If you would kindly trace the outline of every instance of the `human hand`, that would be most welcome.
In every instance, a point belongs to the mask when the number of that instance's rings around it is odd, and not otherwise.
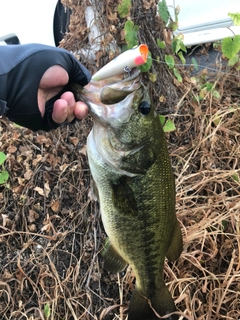
[[[38,92],[38,106],[41,113],[42,117],[44,117],[45,109],[46,102],[61,92],[64,87],[69,81],[69,76],[65,69],[58,65],[56,65],[49,68],[43,75],[40,81]],[[88,112],[88,108],[86,104],[80,101],[76,101],[74,96],[72,92],[66,91],[55,101],[53,105],[52,118],[56,123],[61,124],[65,122],[69,123],[75,119],[81,120],[87,116]]]
[[[56,128],[64,124],[72,122],[75,119],[82,119],[87,115],[88,111],[87,105],[80,101],[76,101],[73,94],[67,89],[68,82],[79,83],[82,87],[88,84],[91,78],[89,71],[69,52],[63,49],[37,44],[30,44],[26,45],[18,45],[4,46],[0,47],[0,77],[3,74],[2,82],[7,91],[4,97],[0,95],[0,102],[5,110],[5,114],[11,121],[35,131],[40,130],[48,131]]]

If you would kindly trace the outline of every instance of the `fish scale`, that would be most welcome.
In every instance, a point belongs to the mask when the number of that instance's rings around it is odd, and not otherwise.
[[[161,203],[161,198],[166,198],[166,196],[171,196],[172,191],[168,188],[170,195],[165,190],[161,190],[161,181],[157,180],[158,184],[149,186],[147,182],[152,174],[152,172],[148,170],[148,174],[143,176],[144,177],[127,178],[127,182],[130,187],[132,186],[132,193],[130,196],[130,204],[125,202],[125,206],[119,208],[113,201],[112,211],[108,206],[108,214],[118,218],[113,223],[111,218],[110,226],[106,225],[106,229],[108,229],[113,238],[118,239],[117,234],[121,233],[124,235],[122,239],[122,243],[118,245],[123,248],[124,244],[128,244],[123,250],[124,253],[120,252],[120,255],[128,255],[127,260],[134,270],[141,270],[141,273],[149,275],[139,277],[139,281],[140,283],[150,278],[150,273],[152,273],[154,266],[159,265],[159,267],[156,267],[156,272],[159,273],[160,265],[163,265],[165,257],[159,255],[158,243],[163,243],[166,236],[170,231],[168,227],[167,227],[174,217],[175,216],[161,214],[161,212],[169,211],[168,204]],[[123,183],[121,189],[124,192],[122,197],[128,199],[127,189]],[[133,245],[129,244],[126,240],[130,238],[135,238]],[[122,204],[121,199],[118,192],[115,197],[120,204]],[[152,171],[156,173],[155,164],[151,168]],[[137,207],[132,207],[133,197]],[[148,216],[149,211],[154,211],[154,215]],[[166,251],[168,247],[168,243],[164,243],[166,248],[161,249]],[[137,231],[133,230],[133,226],[138,226]],[[129,222],[126,218],[126,215],[131,217]],[[137,253],[141,259],[136,259],[136,251]],[[148,190],[144,190],[147,186]],[[154,189],[158,189],[157,193]],[[128,208],[131,208],[130,213]]]

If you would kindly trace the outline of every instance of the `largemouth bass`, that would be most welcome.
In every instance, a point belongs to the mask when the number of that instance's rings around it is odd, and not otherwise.
[[[104,81],[89,83],[89,91],[85,90],[78,91],[77,98],[87,103],[94,122],[93,128],[87,139],[87,151],[91,173],[98,192],[102,219],[108,239],[103,251],[106,269],[112,272],[121,272],[128,264],[132,267],[136,280],[136,287],[131,299],[128,312],[128,320],[154,320],[159,319],[156,314],[163,316],[176,311],[174,302],[164,282],[163,272],[165,256],[171,261],[175,261],[180,255],[182,251],[182,239],[180,227],[175,212],[175,185],[169,156],[162,126],[151,102],[146,88],[140,80],[140,73],[135,70],[129,78],[121,81],[111,78]],[[180,319],[177,315],[169,315],[168,319]]]

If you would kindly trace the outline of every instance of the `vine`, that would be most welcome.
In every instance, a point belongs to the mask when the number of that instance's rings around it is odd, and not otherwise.
[[[173,53],[179,57],[183,65],[185,63],[185,59],[183,53],[183,52],[187,53],[187,50],[183,42],[183,38],[182,35],[176,36],[172,38],[171,36],[173,32],[177,29],[178,25],[178,17],[180,10],[179,6],[177,6],[174,10],[174,21],[172,18],[168,10],[167,4],[165,0],[163,0],[158,2],[158,13],[164,22],[167,30],[170,30],[170,34],[171,34],[168,40],[171,44]],[[170,70],[171,68],[176,78],[179,82],[182,82],[182,78],[179,72],[175,67],[175,63],[174,56],[172,55],[165,55],[164,59]],[[164,49],[165,47],[165,41],[159,39],[158,38],[157,43],[160,49]]]
[[[232,37],[228,37],[222,40],[221,47],[222,52],[224,55],[228,60],[228,64],[229,66],[233,66],[237,65],[240,61],[240,35],[235,35]],[[229,13],[228,15],[231,17],[235,26],[240,26],[240,13]],[[236,70],[240,70],[240,66],[236,66]]]
[[[118,13],[121,18],[129,17],[125,23],[124,28],[125,39],[126,45],[121,49],[126,50],[131,49],[139,44],[138,38],[139,26],[134,24],[134,22],[130,20],[131,0],[122,0],[118,7]],[[173,69],[173,72],[178,81],[180,82],[182,81],[182,77],[174,66],[175,62],[173,56],[169,55],[165,55],[165,60],[169,68],[169,69]],[[165,132],[170,132],[176,129],[174,124],[171,120],[167,120],[164,116],[160,115],[159,118]],[[183,59],[183,53],[179,50],[184,50],[183,44],[181,39],[176,39],[173,43],[173,47],[178,54],[181,59]],[[152,57],[151,52],[149,52],[147,62],[143,65],[138,68],[143,72],[148,72],[152,65]],[[164,0],[162,4],[160,1],[159,6],[160,9],[163,13],[163,17],[161,17],[164,21],[169,20],[169,14],[167,11],[167,6],[165,0]],[[164,49],[165,45],[164,41],[160,41],[159,39],[156,39],[156,43],[158,44],[160,49]],[[149,77],[150,81],[155,82],[157,77],[153,74],[149,72]],[[171,20],[171,28],[177,27],[177,23]],[[176,12],[176,22],[177,20],[177,10]]]

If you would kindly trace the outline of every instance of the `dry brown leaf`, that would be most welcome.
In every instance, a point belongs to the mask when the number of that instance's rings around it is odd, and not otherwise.
[[[60,207],[60,201],[58,200],[53,200],[51,204],[51,208],[54,212],[58,212]]]
[[[41,196],[46,196],[47,198],[51,190],[49,186],[49,184],[47,181],[44,185],[44,189],[43,189],[39,187],[35,187],[34,190],[38,192]]]
[[[36,142],[40,144],[49,144],[50,142],[49,138],[48,138],[44,135],[39,135],[37,136],[36,137]]]
[[[148,1],[150,0],[143,0],[143,5],[144,9],[148,10],[149,8],[154,7],[155,3],[155,1],[153,0]]]
[[[1,215],[2,217],[2,221],[3,219],[2,225],[3,227],[7,227],[11,225],[12,223],[13,222],[9,219],[7,214],[3,214]]]
[[[41,196],[44,196],[44,190],[43,189],[39,187],[35,187],[34,190],[38,192]]]
[[[24,185],[18,185],[20,186],[13,187],[12,190],[14,194],[14,195],[18,195],[21,194],[23,189]]]
[[[82,153],[85,157],[87,154],[87,148],[85,144],[82,149],[79,151],[81,155]]]
[[[28,222],[32,223],[36,221],[37,218],[39,218],[39,214],[35,211],[33,210],[29,210],[29,214],[27,218],[28,220]]]
[[[36,232],[37,230],[37,229],[35,224],[32,224],[28,225],[28,228],[30,232]]]
[[[5,268],[2,276],[2,280],[7,280],[15,278],[14,277],[14,275]]]
[[[15,153],[17,150],[18,149],[14,146],[12,145],[8,147],[7,150],[8,153]]]
[[[41,154],[38,154],[35,159],[34,158],[32,163],[34,167],[35,166],[40,162],[42,161],[43,157]]]
[[[79,142],[79,138],[75,137],[71,137],[69,138],[70,140],[74,145],[75,147]]]
[[[64,164],[60,166],[60,169],[62,173],[69,167],[69,164],[64,163]]]
[[[33,151],[32,149],[28,149],[30,148],[25,146],[21,146],[20,145],[19,150],[22,156],[31,157],[32,157]]]
[[[44,185],[44,189],[46,197],[48,197],[50,192],[51,192],[51,190],[49,186],[49,184],[47,181]]]
[[[46,160],[54,169],[60,162],[61,164],[61,158],[59,157],[54,156],[56,155],[51,154],[47,154],[47,160]]]
[[[33,174],[33,171],[29,169],[24,173],[24,177],[26,180],[30,180]]]

